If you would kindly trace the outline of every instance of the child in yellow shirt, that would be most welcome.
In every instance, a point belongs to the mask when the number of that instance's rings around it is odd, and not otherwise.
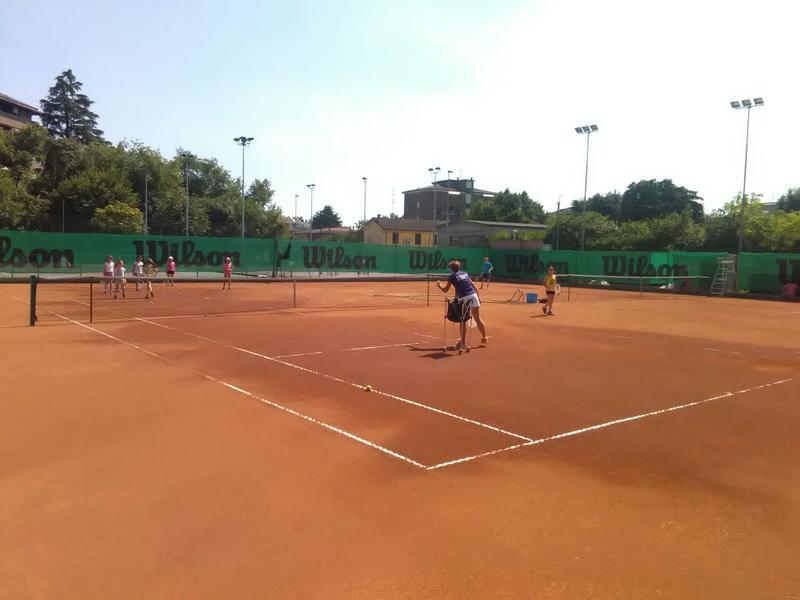
[[[546,296],[546,304],[542,309],[544,315],[553,315],[552,308],[556,294],[557,280],[555,273],[555,269],[553,265],[550,265],[547,270],[547,274],[544,280],[544,284]]]

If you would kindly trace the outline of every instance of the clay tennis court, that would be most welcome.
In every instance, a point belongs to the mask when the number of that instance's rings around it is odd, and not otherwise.
[[[787,303],[582,289],[556,301],[554,317],[542,317],[539,305],[503,303],[519,285],[495,284],[483,296],[490,343],[482,348],[475,330],[470,353],[442,352],[442,300],[414,284],[358,289],[382,300],[365,309],[332,286],[308,295],[306,307],[284,308],[285,300],[258,312],[248,301],[215,315],[206,308],[227,301],[179,282],[174,289],[157,287],[154,306],[132,293],[124,300],[98,299],[89,324],[82,294],[53,298],[36,327],[27,327],[27,285],[0,285],[3,389],[0,428],[0,598],[800,598],[800,438],[800,308]]]

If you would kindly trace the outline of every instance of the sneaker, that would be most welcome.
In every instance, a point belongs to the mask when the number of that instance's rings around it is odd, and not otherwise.
[[[547,315],[547,309],[548,308],[544,307],[542,309],[544,315]]]

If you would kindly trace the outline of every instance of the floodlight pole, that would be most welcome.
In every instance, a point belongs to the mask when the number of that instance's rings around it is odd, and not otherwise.
[[[241,230],[241,236],[243,240],[245,237],[245,147],[249,145],[253,141],[253,137],[240,136],[232,140],[242,147],[242,172],[241,187],[242,207]]]
[[[584,187],[583,210],[584,218],[587,211],[587,200],[588,178],[589,150],[590,135],[599,130],[596,124],[575,127],[575,131],[580,135],[585,133],[587,137],[585,170]],[[582,224],[581,241],[581,251],[585,250],[585,234],[586,222],[585,224],[585,217]]]
[[[749,142],[749,132],[750,114],[751,106],[747,106],[747,115],[745,153],[741,206],[740,223],[738,241],[738,253],[740,256],[743,252],[743,243],[745,224],[746,194],[746,185]]]
[[[367,208],[367,177],[362,177],[362,179],[364,186],[364,214],[363,219],[366,224]]]
[[[188,182],[189,161],[188,154],[185,157],[185,175],[186,197],[185,234],[187,238],[189,235],[189,180]]]
[[[144,205],[145,209],[144,214],[144,226],[143,235],[147,236],[148,232],[148,179],[149,173],[145,170],[145,190]]]
[[[429,173],[431,173],[434,179],[433,182],[434,191],[433,192],[433,209],[432,230],[432,234],[431,247],[436,247],[436,219],[437,197],[437,189],[436,185],[438,172],[442,169],[438,168],[440,167],[428,168]]]
[[[561,195],[559,195],[559,199],[557,203],[556,224],[556,250],[559,250],[560,226],[560,209]]]
[[[313,195],[315,184],[307,184],[307,188],[309,188],[310,192],[310,212],[311,216],[309,224],[309,241],[313,241]]]
[[[581,244],[581,251],[585,251],[585,228],[586,230],[585,216],[587,209],[587,200],[588,178],[589,150],[591,131],[586,133],[587,139],[586,150],[585,173],[583,207],[584,221],[582,225]]]
[[[742,255],[744,248],[745,214],[747,205],[746,196],[747,164],[748,166],[749,138],[750,110],[754,107],[764,106],[763,98],[757,97],[753,99],[746,99],[739,101],[733,101],[730,103],[732,108],[736,110],[746,108],[747,110],[745,152],[742,189],[741,198],[741,205],[738,238],[738,255]]]

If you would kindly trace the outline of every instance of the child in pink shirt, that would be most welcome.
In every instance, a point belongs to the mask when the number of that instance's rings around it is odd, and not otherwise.
[[[223,290],[226,289],[226,283],[227,285],[227,289],[230,290],[230,285],[232,273],[232,265],[230,257],[226,257],[223,266]]]
[[[170,257],[169,255],[166,266],[167,282],[167,286],[174,286],[174,278],[176,270],[176,263],[171,255]]]

